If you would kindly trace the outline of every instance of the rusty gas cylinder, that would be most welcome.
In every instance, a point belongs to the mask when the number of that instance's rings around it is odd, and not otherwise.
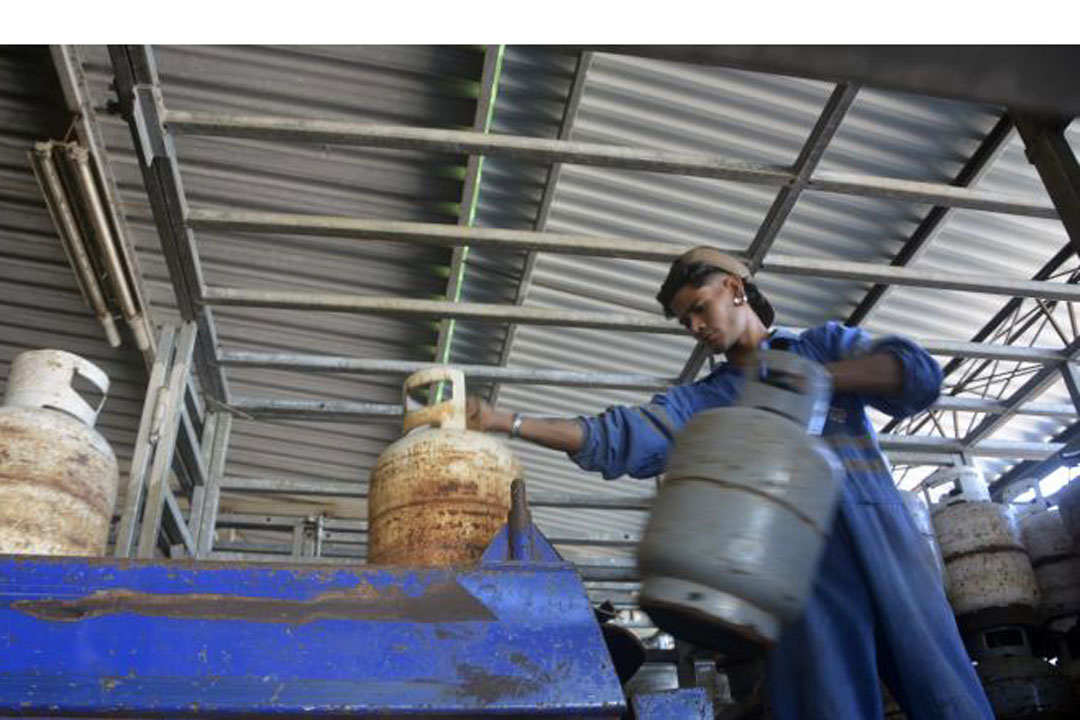
[[[439,368],[418,372],[406,379],[403,390],[405,409],[403,428],[405,435],[382,452],[371,475],[368,503],[369,533],[369,563],[441,566],[476,562],[505,521],[510,509],[510,483],[520,475],[520,466],[504,443],[492,436],[466,429],[464,375],[454,368]],[[449,400],[415,410],[409,410],[409,390],[440,381],[450,384],[453,393]]]
[[[1016,621],[1033,622],[1040,600],[1034,571],[1028,555],[1021,542],[1014,512],[1010,507],[991,501],[985,481],[980,471],[973,467],[949,467],[939,471],[926,482],[934,484],[953,483],[954,490],[940,498],[931,511],[932,521],[944,559],[947,595],[964,633],[976,628],[982,616],[994,616],[994,624],[1014,624],[1001,621],[1003,611]]]
[[[1041,611],[1043,619],[1049,621],[1070,618],[1080,613],[1080,559],[1073,546],[1072,539],[1064,527],[1058,508],[1047,508],[1044,503],[1037,503],[1019,521],[1021,537],[1034,569],[1041,600]],[[1071,625],[1072,619],[1066,622]]]
[[[108,389],[108,378],[98,367],[73,354],[55,350],[23,352],[14,359],[7,384],[4,404],[0,409],[0,553],[47,555],[103,555],[106,550],[110,523],[116,499],[118,476],[117,460],[107,442],[93,427]],[[101,401],[95,409],[72,388],[77,374],[101,390]]]

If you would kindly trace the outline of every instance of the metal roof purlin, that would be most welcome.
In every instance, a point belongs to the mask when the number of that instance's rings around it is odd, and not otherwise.
[[[584,92],[588,71],[592,61],[592,53],[584,50],[578,58],[573,79],[560,123],[558,139],[566,141],[570,138]],[[534,227],[536,231],[545,231],[562,167],[562,163],[553,163],[549,168]],[[536,251],[529,251],[526,257],[515,293],[514,304],[519,305],[523,304],[529,288],[537,257]],[[509,359],[518,327],[512,323],[508,328],[500,353],[499,364],[505,366]],[[497,402],[501,385],[496,382],[491,387],[489,399],[492,404]]]
[[[344,145],[488,155],[542,162],[557,162],[720,179],[767,185],[789,185],[797,179],[791,168],[730,160],[710,154],[671,152],[604,144],[452,130],[391,126],[273,116],[240,116],[168,111],[164,119],[170,129],[182,134],[303,142],[319,142]],[[909,201],[1044,218],[1056,217],[1056,208],[1040,199],[975,191],[944,184],[864,175],[825,173],[806,181],[806,190]]]

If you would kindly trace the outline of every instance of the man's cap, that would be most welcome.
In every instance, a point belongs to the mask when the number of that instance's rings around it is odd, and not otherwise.
[[[708,246],[698,246],[680,255],[674,262],[680,265],[689,265],[697,263],[717,268],[742,279],[746,279],[752,277],[750,270],[741,262],[732,256],[728,255]]]
[[[680,269],[696,265],[701,265],[717,269],[742,280],[749,305],[767,328],[771,326],[775,318],[775,311],[753,281],[751,272],[746,265],[734,257],[709,246],[699,246],[689,250],[681,255],[673,262],[667,279],[664,284],[672,296],[677,289],[672,282],[681,275]],[[657,298],[668,311],[667,304],[671,297],[663,298],[666,294],[663,288]]]

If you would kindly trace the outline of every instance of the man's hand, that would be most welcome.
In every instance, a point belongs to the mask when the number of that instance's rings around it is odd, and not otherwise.
[[[584,440],[582,428],[578,421],[572,419],[540,418],[526,418],[520,428],[520,437],[546,447],[570,453],[579,452]],[[482,398],[471,396],[466,401],[467,428],[471,430],[485,432],[501,432],[508,433],[514,418],[513,413],[496,408]]]
[[[513,416],[504,411],[499,410],[480,397],[470,396],[467,400],[466,405],[467,425],[468,429],[482,432],[495,431],[507,432]]]

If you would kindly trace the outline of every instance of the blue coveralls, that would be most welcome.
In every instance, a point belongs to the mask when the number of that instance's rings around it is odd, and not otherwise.
[[[763,346],[789,350],[824,364],[884,350],[894,355],[903,368],[903,391],[896,397],[872,397],[849,393],[834,394],[823,434],[845,469],[840,502],[803,616],[787,627],[768,658],[767,680],[774,719],[877,720],[883,714],[879,674],[911,720],[993,720],[992,712],[964,648],[942,587],[926,559],[925,546],[903,504],[865,411],[866,403],[897,418],[925,409],[937,398],[942,380],[941,368],[926,352],[906,339],[891,337],[874,342],[861,330],[832,323],[797,334],[775,330]],[[581,418],[585,432],[584,447],[570,458],[585,470],[600,471],[605,478],[655,476],[663,472],[671,439],[696,411],[733,404],[742,384],[741,370],[725,362],[699,382],[674,388],[639,407],[612,407],[597,417]]]

